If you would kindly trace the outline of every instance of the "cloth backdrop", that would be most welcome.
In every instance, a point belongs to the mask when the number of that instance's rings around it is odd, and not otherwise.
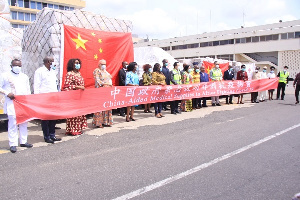
[[[93,88],[84,90],[76,90],[51,93],[16,96],[14,103],[16,114],[17,124],[35,119],[50,120],[61,119],[73,117],[116,108],[148,103],[161,102],[176,100],[196,98],[235,94],[246,93],[258,91],[263,91],[277,88],[278,82],[278,78],[274,78],[272,79],[265,79],[246,81],[233,81],[205,82],[196,84],[182,85],[150,86],[119,86],[113,87]]]
[[[64,61],[63,66],[62,87],[64,82],[65,76],[67,72],[67,64],[69,60],[73,58],[78,58],[82,61],[82,65],[80,71],[85,81],[85,88],[92,88],[96,85],[93,77],[93,73],[94,69],[98,67],[98,60],[105,59],[107,63],[107,71],[112,75],[112,79],[113,85],[118,85],[118,73],[121,68],[121,64],[123,61],[132,62],[134,59],[133,45],[131,33],[111,32],[99,31],[80,28],[69,26],[64,25]]]
[[[206,62],[208,61],[203,61],[203,66],[204,66],[206,70],[206,74],[207,73],[209,74],[211,69],[214,67],[214,63]],[[225,71],[228,70],[229,63],[221,63],[223,64],[219,64],[220,68],[222,72],[223,75]]]

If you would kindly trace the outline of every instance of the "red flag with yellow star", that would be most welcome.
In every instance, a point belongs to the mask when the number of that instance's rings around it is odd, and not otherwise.
[[[98,63],[100,59],[105,59],[107,63],[107,70],[112,76],[113,85],[118,85],[118,73],[122,66],[122,61],[132,62],[134,59],[133,45],[131,33],[111,32],[99,31],[80,28],[69,26],[64,25],[64,60],[63,69],[62,84],[64,81],[64,79],[67,72],[67,64],[70,59],[75,58],[79,58],[82,62],[80,72],[84,79],[86,88],[91,88],[95,87],[95,82],[93,76],[93,71],[98,67]]]

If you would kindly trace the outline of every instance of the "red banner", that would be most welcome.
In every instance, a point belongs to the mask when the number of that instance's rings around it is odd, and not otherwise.
[[[148,86],[126,86],[108,87],[87,89],[83,91],[81,90],[66,91],[51,93],[29,95],[17,96],[14,102],[16,112],[17,124],[36,119],[48,120],[63,119],[88,114],[101,111],[141,104],[187,99],[235,94],[245,93],[268,90],[277,88],[278,82],[278,78],[273,79],[264,79],[248,81],[231,81],[209,82],[185,85]]]
[[[88,29],[78,28],[64,25],[64,61],[62,82],[64,82],[65,76],[67,72],[67,64],[69,59],[75,58],[79,58],[82,62],[81,70],[80,71],[85,81],[85,88],[91,88],[95,87],[95,82],[93,77],[93,73],[94,69],[98,67],[98,61],[101,59],[105,59],[107,62],[107,71],[112,75],[112,79],[113,85],[118,85],[118,73],[122,66],[121,66],[123,61],[130,62],[134,60],[133,45],[131,33],[110,32],[90,30]]]

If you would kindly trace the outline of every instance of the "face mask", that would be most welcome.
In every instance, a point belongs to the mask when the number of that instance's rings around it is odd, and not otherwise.
[[[217,70],[219,67],[219,65],[216,65]]]
[[[233,68],[228,69],[231,71],[233,71]]]
[[[242,67],[242,71],[245,71],[247,69],[243,68]]]
[[[106,65],[101,65],[101,69],[104,70],[106,70]]]
[[[128,65],[127,66],[126,64],[124,68],[127,69]]]
[[[160,68],[161,73],[162,72],[162,68]]]
[[[288,70],[285,69],[282,71],[286,72]]]
[[[149,71],[151,74],[152,72],[152,68],[149,68],[148,72]]]
[[[199,73],[201,71],[198,69],[196,69],[196,72]]]
[[[17,74],[19,74],[21,71],[21,67],[19,66],[12,66],[12,71]]]
[[[79,64],[75,64],[75,69],[79,70],[81,67],[81,65]]]
[[[188,73],[191,73],[192,71],[192,69],[188,69]]]
[[[258,70],[255,70],[256,73],[258,73]]]
[[[168,63],[165,63],[166,68],[168,65]]]
[[[263,72],[266,72],[268,70],[263,70]]]
[[[56,66],[53,62],[50,66],[52,70],[56,70]]]
[[[270,73],[274,73],[274,71],[270,71]]]

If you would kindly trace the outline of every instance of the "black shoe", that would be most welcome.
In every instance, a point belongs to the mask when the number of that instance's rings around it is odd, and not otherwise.
[[[281,100],[284,100],[284,98],[281,98]]]
[[[125,114],[124,113],[120,113],[120,116],[125,117]]]
[[[202,107],[209,107],[206,105],[202,105]]]
[[[24,144],[20,144],[20,147],[32,148],[34,146],[32,144],[26,143]]]
[[[59,127],[55,127],[55,129],[62,129]]]
[[[176,115],[178,113],[174,112],[172,112],[170,113]]]
[[[221,106],[220,103],[217,103],[216,106]]]
[[[164,108],[164,111],[171,110],[168,108]]]
[[[216,104],[214,103],[212,103],[212,106],[216,106]]]
[[[233,104],[233,102],[229,102],[229,104]]]
[[[52,143],[53,145],[54,141],[51,139],[45,139],[45,142],[48,143]]]
[[[17,150],[16,146],[11,146],[10,149],[11,152],[13,153],[17,152]]]
[[[55,137],[51,138],[51,140],[56,141],[61,141],[61,138],[60,138]]]

